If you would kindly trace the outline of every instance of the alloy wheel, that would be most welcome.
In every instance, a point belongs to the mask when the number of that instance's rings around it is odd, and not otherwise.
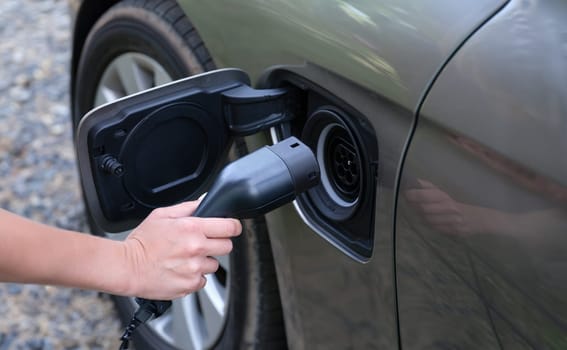
[[[172,308],[165,314],[149,323],[149,327],[158,335],[167,342],[181,349],[205,349],[213,346],[221,334],[226,320],[229,295],[228,290],[230,271],[230,260],[228,256],[217,257],[220,266],[217,272],[206,276],[207,284],[202,290],[179,299],[174,300]],[[105,69],[95,91],[95,107],[144,90],[167,83],[173,80],[160,63],[145,54],[130,52],[116,57]],[[117,240],[124,240],[130,232],[125,232],[117,234],[104,234],[109,238]],[[136,306],[134,299],[132,299],[132,307]]]

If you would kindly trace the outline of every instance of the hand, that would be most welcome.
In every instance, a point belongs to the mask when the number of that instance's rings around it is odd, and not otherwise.
[[[406,190],[405,196],[409,203],[413,205],[423,216],[427,222],[435,229],[443,233],[448,234],[467,235],[472,233],[472,229],[468,217],[469,212],[466,210],[466,206],[454,200],[446,193],[430,182],[419,179],[418,182],[421,188]]]
[[[211,256],[220,256],[228,254],[232,249],[232,242],[230,238],[240,235],[242,228],[240,223],[237,219],[205,218],[189,217],[199,204],[195,201],[155,210],[132,232],[124,242],[126,262],[130,277],[127,295],[159,300],[169,300],[187,295],[204,287],[207,281],[204,275],[215,272],[218,268],[219,262]]]

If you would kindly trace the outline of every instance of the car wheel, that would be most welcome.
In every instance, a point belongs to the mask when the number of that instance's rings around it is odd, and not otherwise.
[[[233,253],[229,257],[221,258],[219,271],[215,274],[207,276],[208,282],[204,289],[175,301],[170,311],[136,331],[134,340],[138,349],[188,349],[287,348],[278,289],[269,239],[263,220],[245,220],[243,234],[235,240]],[[75,86],[72,98],[73,108],[73,122],[76,127],[82,117],[92,108],[121,97],[177,79],[212,69],[214,65],[200,38],[187,18],[175,2],[168,0],[149,0],[145,1],[124,1],[113,6],[100,18],[91,30],[84,44],[74,80]],[[129,321],[135,306],[132,298],[113,297],[119,314],[124,322]],[[92,233],[115,239],[124,239],[128,233],[109,235],[91,224]],[[240,140],[231,152],[235,156],[246,154],[246,147]]]

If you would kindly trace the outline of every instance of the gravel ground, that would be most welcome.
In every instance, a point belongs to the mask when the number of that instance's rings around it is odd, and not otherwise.
[[[66,0],[1,0],[0,5],[0,207],[44,223],[81,231],[87,231],[76,171],[68,104],[68,91],[70,51],[70,23]],[[108,297],[89,291],[32,285],[0,284],[0,350],[21,349],[117,349],[121,328]]]

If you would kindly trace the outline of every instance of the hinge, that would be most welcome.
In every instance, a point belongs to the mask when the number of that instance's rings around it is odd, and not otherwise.
[[[246,85],[242,85],[236,88],[231,89],[222,93],[223,99],[223,109],[225,121],[232,134],[239,136],[247,136],[291,120],[295,117],[296,102],[294,101],[296,97],[292,90],[284,88],[270,89],[254,89]]]

